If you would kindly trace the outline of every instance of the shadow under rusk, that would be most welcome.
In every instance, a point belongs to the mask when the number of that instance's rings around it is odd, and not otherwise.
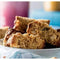
[[[60,32],[60,29],[57,29],[57,32]]]
[[[44,49],[46,49],[57,48],[57,47],[48,43],[45,43],[45,45]]]

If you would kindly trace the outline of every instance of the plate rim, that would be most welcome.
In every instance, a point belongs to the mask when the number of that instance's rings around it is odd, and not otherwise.
[[[1,45],[0,46],[0,47],[12,49],[24,50],[37,50],[39,51],[43,50],[41,51],[53,50],[60,50],[60,48],[56,48],[44,49],[23,49],[21,48],[9,47]]]

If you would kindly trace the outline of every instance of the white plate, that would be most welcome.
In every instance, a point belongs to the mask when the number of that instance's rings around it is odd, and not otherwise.
[[[60,48],[55,48],[53,49],[23,49],[25,50],[35,54],[47,57],[51,57],[54,56],[60,52]]]
[[[49,57],[47,58],[53,57],[60,56],[60,48],[56,48],[48,49],[27,49],[15,48],[7,47],[0,45],[0,47],[1,47],[6,50],[12,50],[10,49],[14,50],[12,49],[17,50],[21,50],[25,51],[39,55],[45,57]]]

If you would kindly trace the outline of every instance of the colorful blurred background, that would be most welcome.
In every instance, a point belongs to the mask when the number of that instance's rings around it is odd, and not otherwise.
[[[55,26],[59,26],[60,28],[60,2],[55,1],[54,3],[54,1],[46,2],[24,2],[21,1],[17,2],[0,2],[0,27],[4,26],[8,26],[13,27],[14,23],[15,16],[22,16],[36,19],[49,19],[50,21],[50,25]]]

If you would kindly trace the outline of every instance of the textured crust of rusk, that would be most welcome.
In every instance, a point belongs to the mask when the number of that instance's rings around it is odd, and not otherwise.
[[[47,43],[48,43],[57,47],[60,47],[60,33],[58,32],[47,24],[48,23],[44,23],[36,21],[34,22],[32,22],[28,24],[27,33],[36,35],[36,34],[40,35],[41,39],[45,40],[46,42]]]
[[[28,25],[30,22],[38,21],[49,24],[50,22],[50,20],[39,19],[35,20],[37,19],[31,19],[26,17],[16,16],[15,19],[14,23],[14,27],[13,28],[19,31],[21,31],[21,33],[25,33]]]
[[[26,33],[24,34],[18,33],[14,33],[16,34],[12,34],[12,35],[8,40],[6,44],[7,46],[19,48],[30,49],[43,49],[45,46],[45,41],[39,38],[41,37],[37,35],[36,36],[34,35],[30,35]]]

